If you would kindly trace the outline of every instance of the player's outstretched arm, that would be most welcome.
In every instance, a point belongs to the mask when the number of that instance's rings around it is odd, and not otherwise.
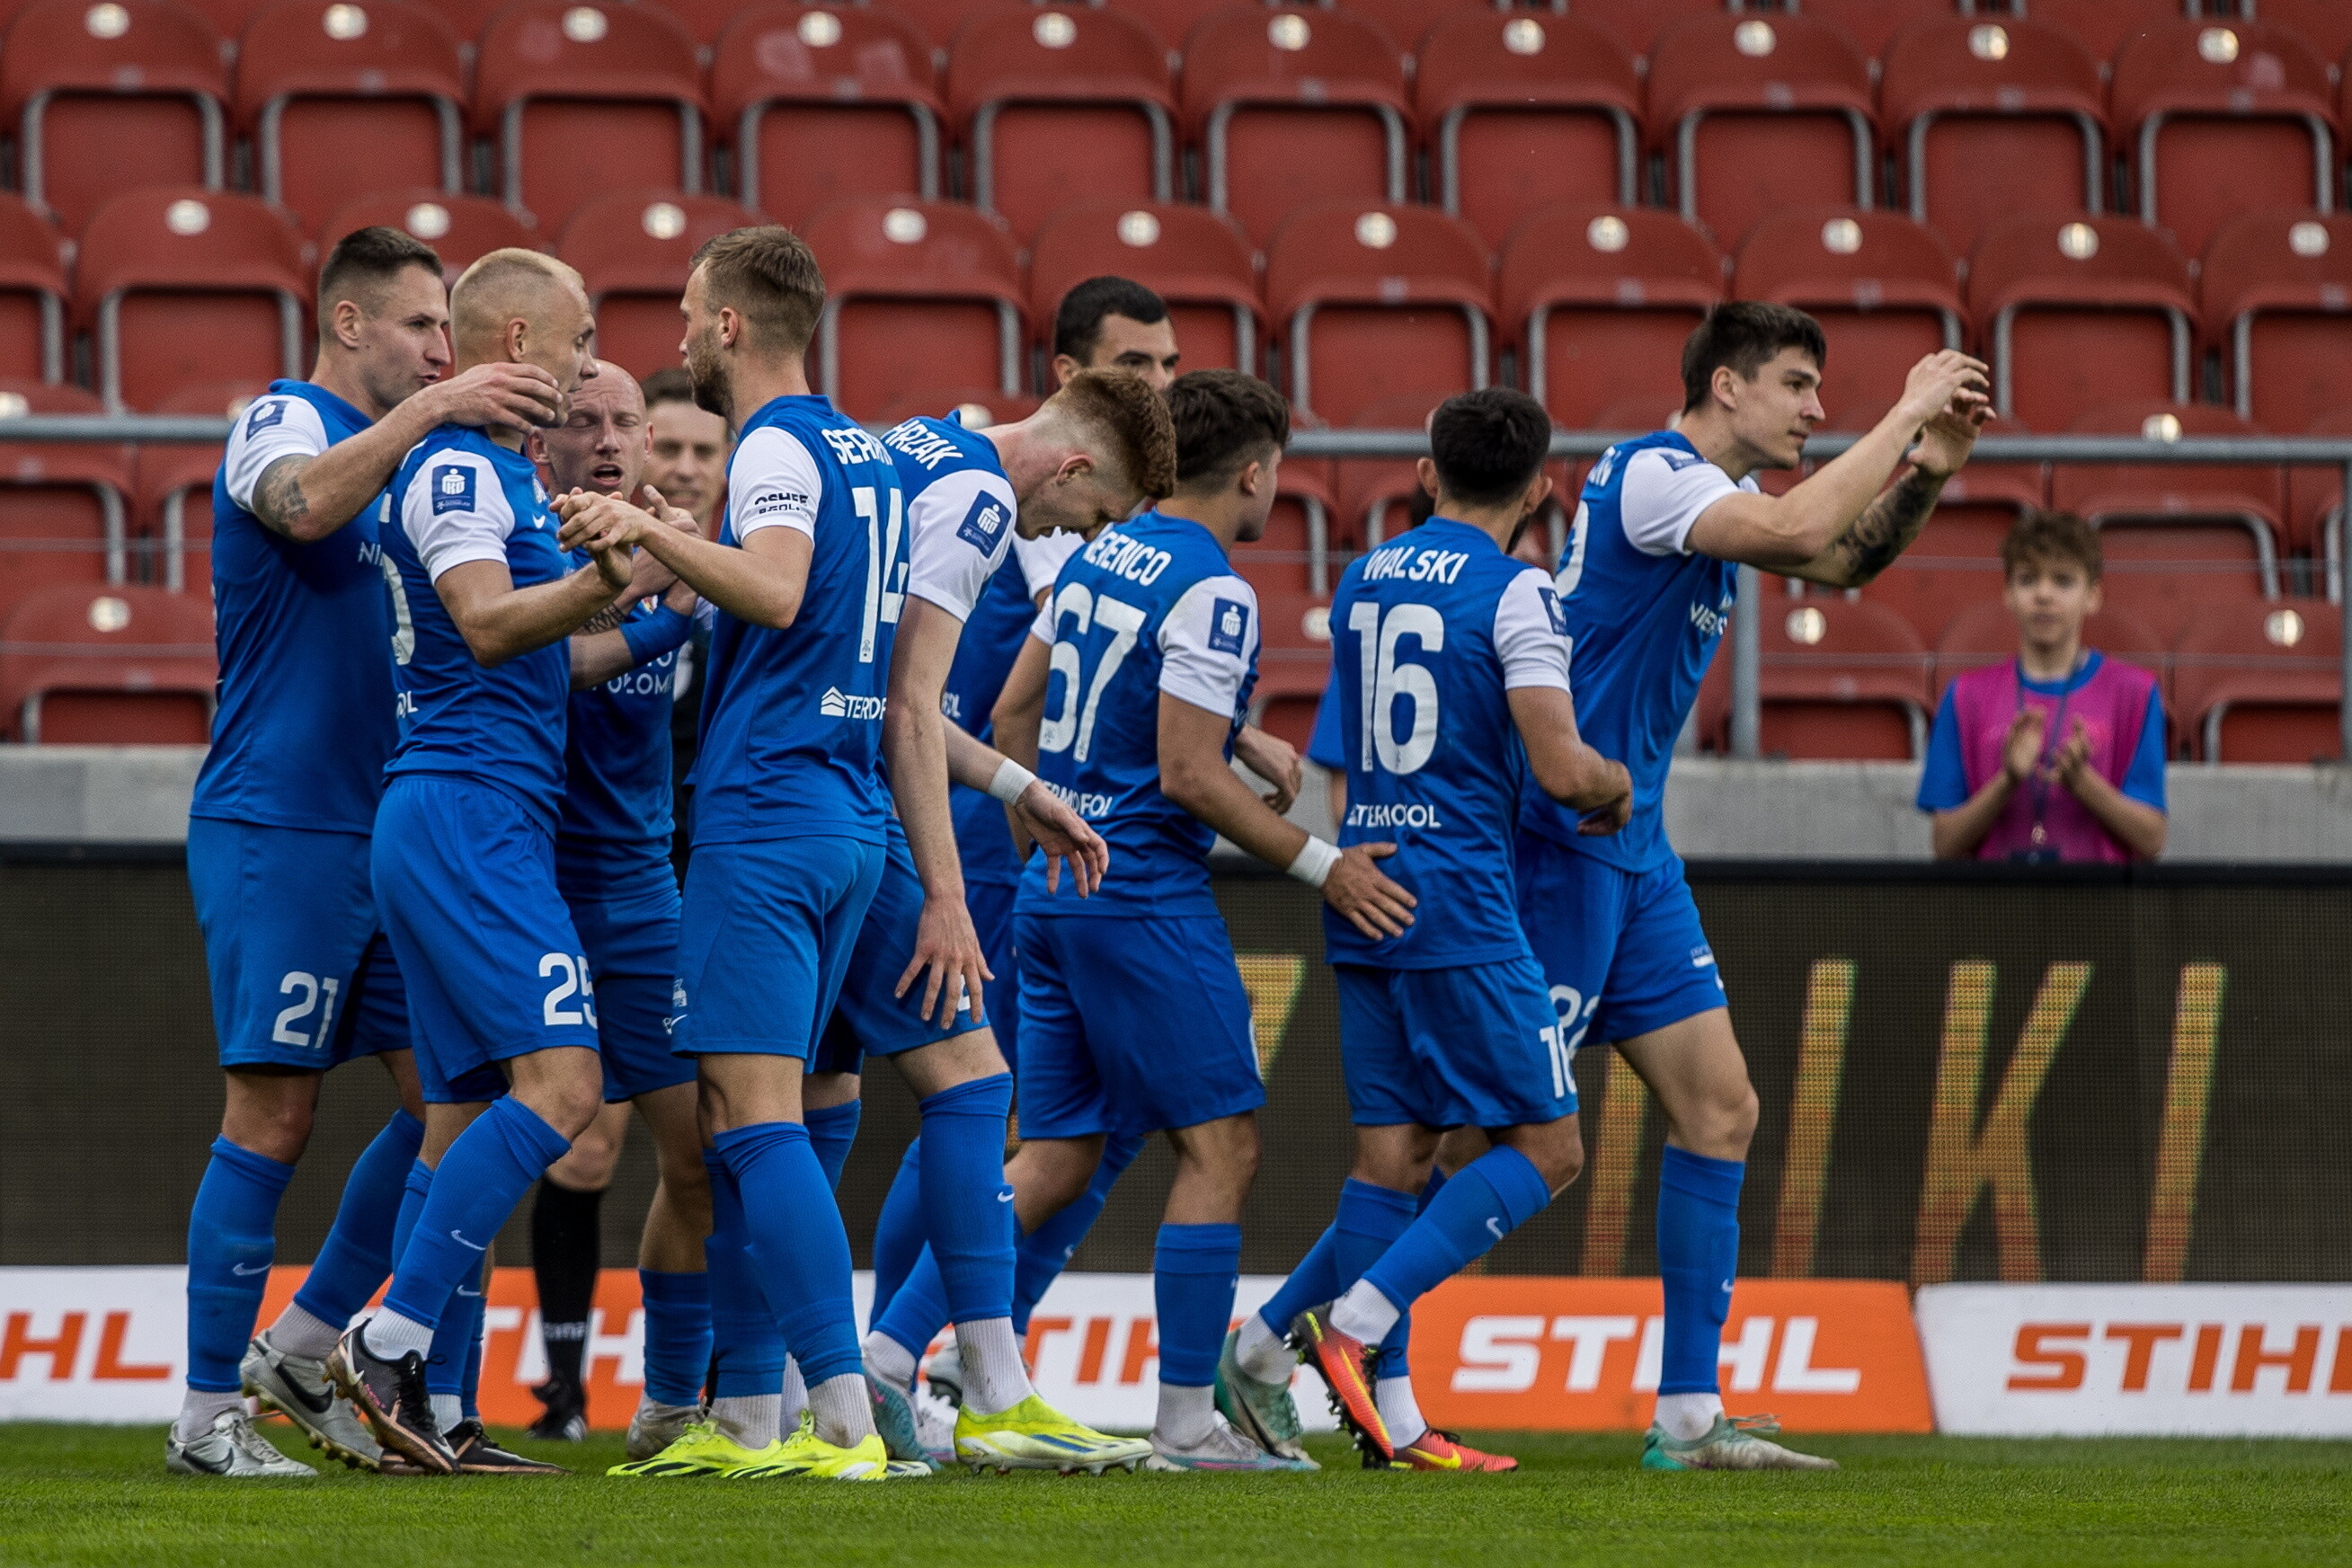
[[[1223,750],[1231,719],[1162,691],[1159,703],[1158,747],[1161,791],[1171,800],[1246,852],[1280,869],[1296,873],[1311,844],[1320,844],[1323,863],[1309,880],[1318,885],[1326,901],[1373,940],[1398,936],[1413,921],[1414,895],[1379,870],[1374,861],[1394,853],[1393,843],[1360,844],[1339,851],[1278,816],[1230,767]]]
[[[1686,544],[1694,551],[1835,587],[1856,587],[1876,577],[1917,537],[1947,480],[1965,463],[1990,409],[1988,370],[1980,361],[1945,350],[1922,360],[1910,372],[1904,395],[1882,420],[1847,451],[1780,497],[1739,492],[1713,503],[1691,525]],[[1885,490],[1886,479],[1907,455],[1914,467],[1902,482]]]
[[[554,506],[564,520],[557,541],[565,549],[643,548],[703,598],[747,622],[781,630],[793,625],[804,595],[814,538],[793,527],[759,528],[735,548],[665,528],[647,513],[613,497],[556,497]]]
[[[911,592],[906,599],[892,648],[882,738],[888,782],[925,895],[916,948],[894,992],[903,997],[919,976],[925,976],[921,1014],[950,1026],[960,1001],[968,998],[973,1024],[983,1022],[982,984],[992,977],[967,907],[948,795],[949,771],[941,696],[962,631],[962,618]]]
[[[592,563],[558,580],[518,590],[504,560],[476,559],[452,566],[434,580],[435,590],[478,664],[490,668],[566,638],[627,593],[632,577],[627,549],[594,550]]]
[[[1513,720],[1524,744],[1536,781],[1547,795],[1583,815],[1579,831],[1585,835],[1612,835],[1629,821],[1633,803],[1631,774],[1622,762],[1607,758],[1580,738],[1570,693],[1556,686],[1529,686],[1508,688],[1507,695]]]

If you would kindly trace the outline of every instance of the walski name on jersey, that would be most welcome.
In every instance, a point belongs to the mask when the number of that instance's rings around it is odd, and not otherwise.
[[[1046,787],[1083,819],[1097,820],[1108,815],[1113,804],[1112,797],[1107,793],[1077,791],[1049,780]]]
[[[1146,587],[1153,583],[1173,560],[1171,553],[1141,543],[1114,528],[1106,532],[1087,547],[1083,554],[1088,564]]]
[[[887,432],[882,439],[885,445],[902,453],[929,470],[936,467],[940,461],[957,455],[958,449],[955,444],[931,431],[916,420],[910,419]]]
[[[1415,829],[1442,831],[1443,821],[1434,805],[1413,802],[1361,802],[1349,807],[1346,823],[1350,828],[1375,830]]]
[[[1407,543],[1374,551],[1366,560],[1363,576],[1366,582],[1390,580],[1453,583],[1469,559],[1469,553],[1429,549],[1416,549]]]
[[[865,721],[877,721],[883,717],[887,699],[874,696],[845,695],[836,687],[828,687],[820,699],[821,716]]]

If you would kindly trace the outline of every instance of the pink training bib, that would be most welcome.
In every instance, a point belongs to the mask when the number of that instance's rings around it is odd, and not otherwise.
[[[2156,677],[2145,670],[2093,653],[2094,668],[2072,691],[2060,697],[2025,688],[2017,661],[1966,673],[1953,682],[1952,695],[1967,784],[1971,795],[2000,770],[2007,733],[2021,705],[2040,708],[2045,715],[2043,756],[2053,758],[2070,738],[2077,718],[2084,723],[2091,746],[2091,767],[2119,789],[2141,739]],[[2013,791],[2006,808],[1977,851],[1978,859],[2001,861],[2021,852],[2055,851],[2063,861],[2123,862],[2131,857],[2063,784],[2053,779],[2045,785],[2032,779]]]

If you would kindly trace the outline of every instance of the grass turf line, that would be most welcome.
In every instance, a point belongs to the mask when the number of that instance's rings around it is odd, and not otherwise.
[[[552,1563],[730,1568],[733,1564],[1037,1564],[1107,1561],[1140,1568],[1298,1562],[1484,1568],[1508,1562],[1766,1565],[1948,1561],[1996,1564],[2352,1563],[2352,1443],[2181,1439],[1997,1440],[1937,1437],[1823,1437],[1801,1443],[1845,1464],[1838,1475],[1678,1475],[1639,1472],[1636,1437],[1511,1434],[1495,1442],[1523,1459],[1517,1476],[1369,1474],[1333,1439],[1316,1440],[1323,1475],[974,1478],[961,1471],[890,1486],[605,1479],[602,1468],[621,1458],[618,1438],[517,1447],[582,1469],[573,1479],[389,1480],[333,1469],[316,1481],[228,1482],[164,1473],[161,1427],[0,1424],[0,1563],[15,1564],[363,1563],[372,1568],[516,1568]],[[314,1460],[289,1427],[262,1427],[288,1452]]]

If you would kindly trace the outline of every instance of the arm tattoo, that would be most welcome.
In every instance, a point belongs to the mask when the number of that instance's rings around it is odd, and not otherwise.
[[[583,624],[572,635],[579,636],[594,634],[615,630],[622,624],[627,612],[627,606],[623,603],[615,603],[598,612]]]
[[[310,503],[299,481],[310,458],[288,455],[267,466],[254,489],[252,511],[254,516],[273,531],[291,538],[310,518]]]
[[[1866,584],[1885,570],[1917,538],[1939,495],[1945,480],[1914,469],[1897,486],[1877,497],[1832,544],[1830,553],[1841,569],[1845,586]]]

